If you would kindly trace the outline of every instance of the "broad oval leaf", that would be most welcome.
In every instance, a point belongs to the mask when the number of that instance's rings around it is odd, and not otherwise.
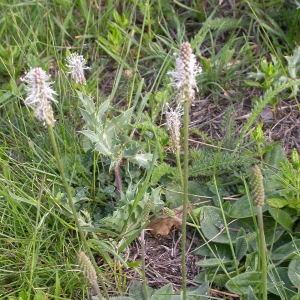
[[[300,260],[292,260],[289,265],[288,270],[288,276],[291,281],[293,284],[295,286],[299,288],[300,286]]]
[[[205,259],[201,261],[199,261],[195,263],[197,266],[204,267],[211,267],[218,266],[222,264],[226,265],[230,265],[232,264],[232,260],[230,259],[221,259],[212,258],[208,259]]]
[[[280,198],[270,198],[265,201],[272,207],[277,208],[281,208],[287,205],[288,205],[288,201],[284,199]]]
[[[260,272],[247,272],[238,275],[230,279],[226,284],[226,288],[230,291],[236,294],[241,295],[247,295],[249,290],[248,287],[250,286],[254,290],[260,286],[261,282],[261,276]]]
[[[245,237],[243,236],[241,236],[237,238],[236,242],[235,251],[236,255],[236,259],[239,261],[246,255],[248,248],[248,243]]]
[[[269,211],[272,216],[279,224],[283,226],[286,230],[291,231],[292,226],[293,222],[293,221],[289,214],[286,212],[282,210],[275,208],[269,208]]]
[[[273,252],[271,256],[271,260],[275,262],[276,264],[277,265],[285,261],[299,256],[300,252],[300,240],[298,239],[297,239],[282,246],[278,248]]]

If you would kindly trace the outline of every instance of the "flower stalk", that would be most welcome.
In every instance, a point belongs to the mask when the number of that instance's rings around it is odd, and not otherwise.
[[[176,87],[179,91],[177,96],[177,100],[179,103],[183,103],[184,110],[183,117],[183,125],[184,144],[183,151],[184,149],[183,158],[183,178],[182,182],[183,186],[183,194],[182,227],[182,243],[181,245],[182,251],[182,299],[187,300],[186,277],[186,234],[187,212],[187,208],[189,204],[188,193],[188,162],[189,158],[188,147],[189,129],[188,131],[189,119],[189,107],[195,97],[195,88],[197,91],[197,88],[195,76],[201,73],[202,69],[197,66],[195,56],[192,52],[191,46],[188,42],[184,42],[181,46],[180,55],[176,60],[176,67],[175,71],[169,72],[167,73],[173,77],[173,81],[172,85]]]

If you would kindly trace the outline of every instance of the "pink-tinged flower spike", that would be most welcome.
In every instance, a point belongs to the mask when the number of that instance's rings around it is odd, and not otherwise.
[[[70,73],[72,78],[75,82],[76,83],[84,85],[86,84],[86,81],[84,73],[84,69],[88,69],[90,68],[84,65],[86,65],[86,61],[83,57],[82,55],[78,55],[77,53],[72,53],[71,55],[66,58],[67,63],[69,63],[65,65],[72,70],[71,71],[67,73]]]
[[[198,90],[196,82],[195,77],[196,76],[202,73],[202,68],[197,65],[195,56],[192,52],[191,46],[188,42],[184,42],[181,46],[180,56],[176,60],[176,70],[167,73],[173,77],[173,81],[172,85],[176,86],[180,90],[179,97],[179,102],[189,101],[192,102],[195,97],[195,93],[194,89]]]
[[[179,106],[174,110],[173,108],[169,107],[169,111],[166,112],[167,118],[167,124],[170,135],[171,147],[171,148],[174,154],[175,153],[180,150],[180,144],[179,146],[180,140],[180,128],[182,124],[180,119],[183,113],[182,108],[183,107]]]
[[[50,101],[57,102],[52,95],[57,95],[55,91],[51,87],[52,82],[48,82],[50,77],[39,67],[36,68],[32,68],[22,79],[26,84],[25,90],[26,90],[28,95],[24,101],[26,105],[27,105],[35,109],[35,116],[49,126],[53,127],[55,122],[51,105]]]

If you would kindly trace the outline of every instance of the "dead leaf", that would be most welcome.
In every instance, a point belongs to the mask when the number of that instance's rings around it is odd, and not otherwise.
[[[178,229],[180,230],[182,225],[182,206],[179,207],[172,210],[173,211],[175,215],[174,217],[164,216],[153,216],[150,220],[150,222],[146,229],[150,229],[150,233],[155,237],[160,236],[165,236],[169,234],[171,229],[173,226]]]

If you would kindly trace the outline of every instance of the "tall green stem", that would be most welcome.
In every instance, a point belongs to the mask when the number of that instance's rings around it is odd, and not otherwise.
[[[267,267],[266,248],[264,230],[263,220],[262,207],[257,207],[257,214],[259,233],[258,231],[259,239],[260,254],[261,260],[262,282],[262,291],[263,295],[262,300],[267,300]]]
[[[187,217],[188,195],[188,143],[189,133],[188,129],[189,121],[189,105],[190,105],[189,101],[185,101],[184,104],[184,129],[183,127],[184,135],[184,159],[183,182],[183,194],[184,198],[183,199],[182,222],[182,284],[183,300],[187,299],[186,298],[186,227]]]
[[[180,156],[180,152],[178,149],[175,154],[176,158],[177,170],[178,168],[180,183],[183,188],[184,183],[183,185],[183,178],[181,165]]]
[[[63,182],[64,187],[66,191],[69,205],[72,211],[73,217],[81,240],[84,246],[86,252],[96,272],[106,298],[108,299],[109,297],[108,293],[103,280],[102,275],[98,266],[97,265],[93,255],[85,237],[79,221],[78,219],[76,210],[73,201],[70,189],[63,168],[58,150],[52,127],[51,126],[47,126],[50,139],[53,150],[56,160],[57,165]],[[99,289],[97,292],[99,299],[99,300],[103,299]]]

